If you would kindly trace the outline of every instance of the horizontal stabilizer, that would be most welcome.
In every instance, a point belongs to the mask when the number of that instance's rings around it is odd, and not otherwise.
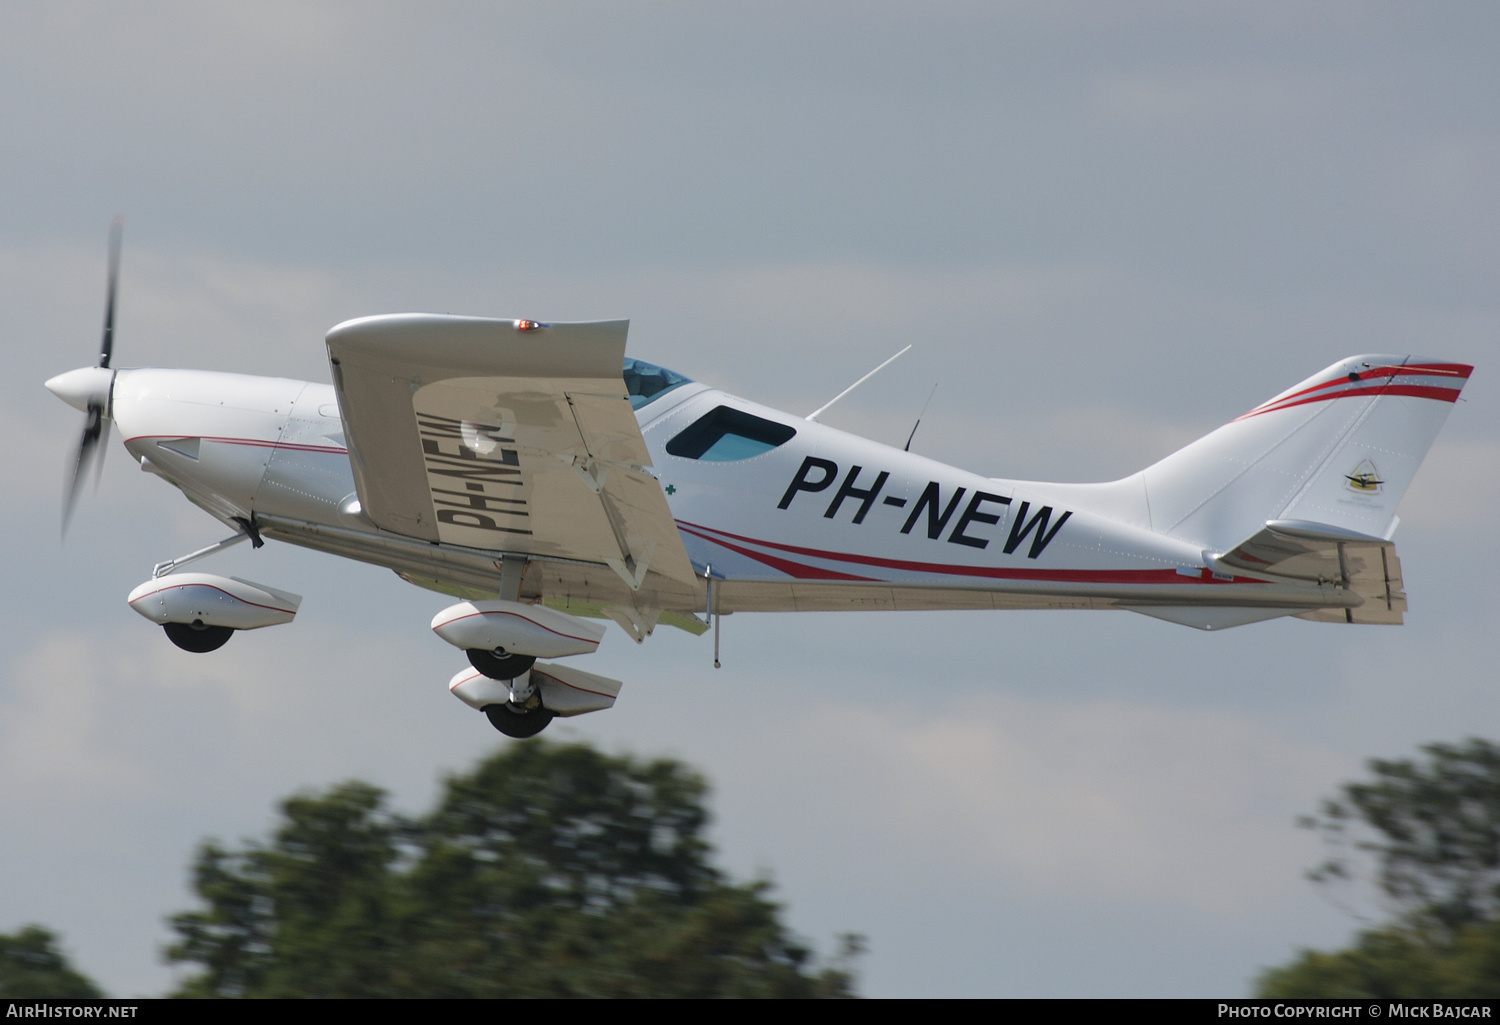
[[[1400,563],[1391,541],[1339,527],[1303,521],[1275,520],[1214,561],[1215,567],[1261,576],[1272,576],[1332,586],[1348,593],[1351,602],[1347,607],[1332,606],[1298,613],[1299,618],[1327,622],[1401,624],[1407,605],[1401,577]]]

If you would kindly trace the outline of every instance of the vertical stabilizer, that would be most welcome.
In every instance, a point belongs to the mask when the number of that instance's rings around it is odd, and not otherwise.
[[[1378,538],[1388,537],[1395,525],[1396,508],[1468,378],[1471,366],[1412,356],[1364,355],[1344,359],[1141,472],[1152,528],[1222,553],[1277,519],[1319,524]]]

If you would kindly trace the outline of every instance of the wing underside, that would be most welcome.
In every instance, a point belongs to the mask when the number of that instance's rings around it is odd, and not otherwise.
[[[621,376],[627,321],[553,325],[428,315],[400,315],[347,321],[328,333],[327,344],[362,511],[382,530],[411,539],[482,552],[605,567],[634,593],[652,576],[669,590],[692,589],[696,579],[658,483],[650,470],[650,459]]]

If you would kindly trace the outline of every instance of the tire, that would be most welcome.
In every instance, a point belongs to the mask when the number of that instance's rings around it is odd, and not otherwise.
[[[553,720],[554,713],[540,706],[529,712],[518,712],[504,704],[487,705],[483,710],[496,730],[509,737],[522,739],[536,736]]]
[[[192,624],[176,623],[163,624],[164,631],[173,644],[183,650],[196,653],[207,653],[222,647],[230,638],[234,632],[234,628],[219,626],[208,626],[198,621]]]
[[[537,660],[534,656],[512,654],[498,655],[491,651],[480,649],[464,649],[471,665],[482,674],[495,680],[512,680],[529,670]]]

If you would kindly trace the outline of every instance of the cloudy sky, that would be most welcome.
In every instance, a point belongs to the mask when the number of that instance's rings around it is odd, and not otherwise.
[[[63,466],[82,419],[40,388],[46,376],[91,362],[100,329],[107,222],[127,217],[116,363],[224,369],[327,381],[323,332],[350,316],[411,310],[550,319],[631,318],[630,352],[761,402],[805,414],[905,343],[916,348],[823,419],[898,445],[936,383],[914,450],[993,476],[1087,481],[1124,476],[1347,354],[1409,351],[1479,366],[1402,507],[1398,542],[1412,609],[1400,629],[1275,621],[1211,635],[1125,613],[739,615],[724,621],[724,669],[712,671],[709,642],[665,629],[639,648],[615,629],[585,667],[627,681],[618,707],[549,730],[614,750],[684,757],[712,779],[721,862],[738,875],[774,878],[794,928],[826,950],[847,929],[870,937],[862,989],[872,995],[1232,995],[1301,946],[1335,946],[1377,908],[1358,891],[1325,900],[1301,876],[1321,852],[1293,822],[1372,758],[1496,729],[1500,698],[1489,646],[1500,605],[1479,571],[1499,560],[1500,397],[1494,384],[1500,319],[1500,8],[1485,3],[800,3],[781,4],[0,4],[0,424],[8,440],[0,504],[6,577],[0,648],[0,932],[37,920],[60,930],[80,967],[121,996],[164,991],[164,916],[190,906],[186,869],[198,840],[262,835],[280,796],[356,776],[383,784],[408,811],[425,807],[443,776],[508,743],[444,690],[462,660],[426,628],[442,601],[380,570],[274,545],[206,565],[305,595],[296,625],[244,635],[209,657],[180,653],[123,603],[155,562],[219,539],[224,530],[116,450],[62,545],[57,516]]]

